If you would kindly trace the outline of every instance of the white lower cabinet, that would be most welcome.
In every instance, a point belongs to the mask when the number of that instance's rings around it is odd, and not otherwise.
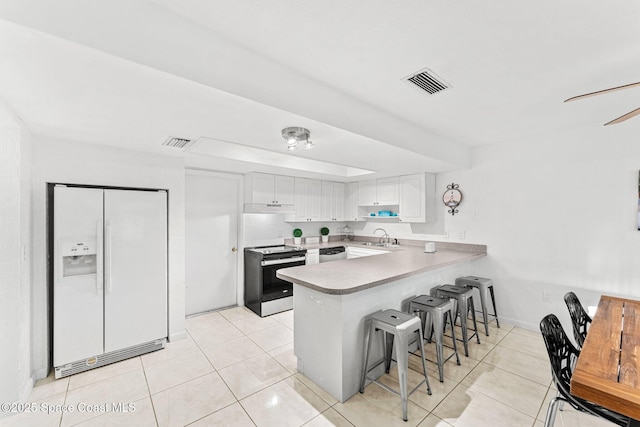
[[[317,264],[319,263],[319,249],[309,249],[308,251],[307,249],[306,260],[306,265]]]

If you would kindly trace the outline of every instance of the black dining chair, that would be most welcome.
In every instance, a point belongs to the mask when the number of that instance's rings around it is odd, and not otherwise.
[[[588,328],[592,321],[591,317],[587,314],[575,293],[569,292],[563,296],[571,318],[573,329],[573,334],[578,347],[578,348],[582,348],[585,339],[587,334]]]
[[[561,402],[566,402],[576,410],[586,412],[602,418],[621,426],[627,426],[629,418],[625,416],[570,394],[570,384],[573,368],[580,352],[570,341],[558,319],[554,314],[549,314],[540,321],[540,328],[547,350],[550,361],[553,379],[558,391],[557,395],[550,401],[545,420],[544,427],[553,427],[558,407]]]

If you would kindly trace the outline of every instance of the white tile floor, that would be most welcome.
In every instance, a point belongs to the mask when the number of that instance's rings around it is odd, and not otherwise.
[[[539,333],[505,325],[498,329],[492,324],[489,338],[481,334],[482,344],[470,343],[468,359],[461,351],[461,365],[457,366],[453,358],[445,365],[445,382],[438,382],[436,365],[428,363],[432,395],[421,389],[411,396],[407,422],[402,422],[400,399],[374,384],[367,386],[364,394],[357,394],[344,403],[338,402],[296,370],[296,359],[293,353],[293,312],[287,312],[261,319],[245,308],[234,308],[187,319],[188,338],[170,344],[163,350],[60,380],[45,379],[36,385],[29,399],[39,408],[50,407],[53,413],[24,413],[4,419],[0,426],[234,426],[400,426],[443,427],[447,426],[496,427],[542,426],[549,400],[555,395],[543,342]],[[568,408],[557,416],[556,426],[606,426],[611,424]],[[131,403],[132,411],[101,412],[103,404],[112,402]],[[409,370],[409,386],[417,384],[421,380],[418,372]],[[382,380],[396,388],[397,374],[393,371]],[[420,369],[418,359],[411,358],[411,368]],[[74,412],[59,412],[62,407],[73,407]],[[433,357],[433,344],[427,344],[427,350]]]

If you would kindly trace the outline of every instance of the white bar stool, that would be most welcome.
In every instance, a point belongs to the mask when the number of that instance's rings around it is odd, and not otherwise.
[[[422,339],[423,335],[420,318],[395,310],[389,309],[372,316],[366,338],[367,343],[359,391],[363,394],[366,378],[387,390],[401,397],[402,402],[403,420],[407,421],[408,396],[415,392],[422,384],[426,383],[428,395],[432,394],[427,374],[427,370],[424,355],[424,349]],[[424,378],[411,392],[407,393],[408,380],[407,375],[410,334],[418,333],[418,341],[425,380]],[[368,377],[369,372],[385,362],[385,373],[389,372],[394,342],[395,345],[399,383],[399,392],[378,381],[374,378]],[[368,362],[371,349],[371,345],[377,331],[383,331],[383,359],[369,369]]]

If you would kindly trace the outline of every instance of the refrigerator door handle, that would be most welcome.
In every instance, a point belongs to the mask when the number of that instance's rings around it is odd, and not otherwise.
[[[103,221],[99,219],[96,223],[97,248],[96,273],[96,295],[99,295],[103,288],[104,281],[103,270],[103,238],[104,236]]]
[[[107,293],[112,293],[111,268],[111,225],[109,220],[104,222],[106,226],[105,245],[105,271],[106,289]]]

